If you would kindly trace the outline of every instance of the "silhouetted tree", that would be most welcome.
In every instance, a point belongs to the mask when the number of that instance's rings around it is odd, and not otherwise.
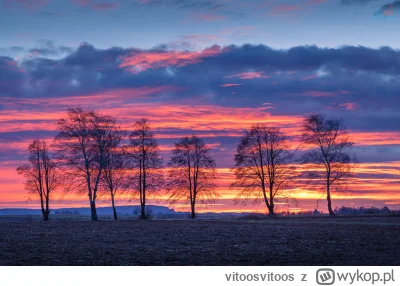
[[[57,166],[50,154],[45,141],[36,139],[28,146],[29,158],[28,157],[29,163],[21,166],[17,168],[17,173],[25,177],[25,189],[31,194],[38,195],[40,200],[43,217],[44,221],[49,221],[50,207],[49,205],[51,194],[61,183],[62,181],[57,171]]]
[[[308,146],[312,148],[303,155],[303,163],[307,164],[307,168],[313,170],[307,172],[310,178],[317,183],[322,181],[326,188],[326,194],[328,205],[328,211],[331,216],[335,215],[332,209],[331,198],[331,191],[334,186],[337,191],[342,190],[347,186],[347,179],[353,176],[352,172],[355,162],[355,158],[349,155],[348,151],[353,145],[349,138],[347,131],[341,120],[327,118],[323,115],[317,114],[312,114],[304,119],[302,127],[302,141]]]
[[[156,196],[158,191],[162,188],[163,184],[162,163],[162,159],[159,153],[159,150],[157,142],[154,138],[154,136],[147,119],[141,119],[134,124],[133,131],[129,134],[130,142],[126,148],[132,175],[131,174],[130,184],[134,191],[134,198],[139,197],[141,208],[141,218],[146,220],[146,203],[148,194]]]
[[[210,150],[201,139],[193,135],[190,137],[186,137],[175,143],[175,147],[172,152],[172,156],[168,165],[169,169],[169,181],[167,184],[167,189],[170,196],[169,200],[172,204],[183,201],[190,203],[191,211],[191,218],[195,218],[196,214],[195,209],[197,203],[206,204],[214,202],[218,195],[215,190],[216,166],[214,159],[210,156]]]
[[[110,193],[114,219],[117,220],[118,218],[116,210],[115,201],[115,197],[118,191],[126,189],[127,185],[127,164],[121,144],[123,139],[124,139],[125,133],[116,127],[115,129],[109,133],[109,141],[110,143],[109,148],[106,149],[105,160],[104,168],[101,180],[102,180],[102,187]]]
[[[275,200],[279,197],[287,197],[288,188],[294,177],[294,168],[291,164],[293,157],[293,153],[289,149],[287,137],[281,132],[279,128],[271,127],[264,124],[256,124],[249,129],[241,139],[235,154],[235,163],[234,172],[236,179],[231,185],[232,189],[240,189],[236,202],[244,198],[244,203],[251,198],[255,202],[264,201],[268,209],[270,215],[275,215]]]
[[[66,189],[69,191],[87,192],[89,199],[92,220],[97,220],[96,201],[98,191],[101,177],[106,163],[106,157],[107,151],[112,145],[112,141],[110,141],[110,133],[115,130],[115,118],[90,110],[85,110],[81,108],[70,108],[67,112],[67,118],[58,120],[57,125],[59,132],[55,139],[56,154],[64,169],[65,177],[67,182]]]

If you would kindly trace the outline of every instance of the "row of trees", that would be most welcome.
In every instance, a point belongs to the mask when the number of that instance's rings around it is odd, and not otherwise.
[[[133,199],[140,201],[141,211],[140,218],[147,218],[146,206],[149,196],[156,197],[163,191],[168,192],[170,204],[185,203],[190,205],[192,219],[196,217],[196,203],[204,204],[213,203],[218,196],[216,189],[216,164],[210,153],[210,148],[198,137],[194,135],[182,138],[174,146],[170,160],[166,166],[167,174],[163,174],[165,169],[157,142],[147,120],[141,119],[135,123],[131,132],[127,132],[118,126],[114,118],[95,111],[78,108],[69,108],[65,119],[57,121],[58,133],[49,147],[44,140],[36,139],[29,146],[29,162],[17,168],[17,172],[25,177],[25,187],[31,193],[39,196],[44,220],[48,220],[50,212],[50,198],[55,189],[63,187],[67,191],[88,194],[92,220],[97,220],[96,201],[100,192],[109,192],[115,220],[118,218],[115,203],[116,193],[129,191]],[[303,153],[301,161],[306,171],[297,170],[292,149],[288,137],[278,128],[262,124],[253,125],[240,140],[235,155],[235,165],[233,169],[235,180],[231,185],[231,189],[238,191],[237,200],[246,202],[250,199],[264,202],[270,214],[275,214],[275,204],[277,199],[289,196],[291,187],[300,178],[305,176],[318,187],[324,186],[330,215],[334,215],[331,203],[331,188],[341,189],[345,186],[346,178],[351,177],[355,160],[347,152],[353,144],[349,139],[346,129],[340,120],[326,118],[322,115],[311,115],[304,119],[302,127],[302,142],[307,146],[307,151]]]

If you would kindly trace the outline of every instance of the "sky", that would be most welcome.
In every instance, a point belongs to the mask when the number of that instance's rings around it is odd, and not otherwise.
[[[175,141],[184,136],[197,133],[210,147],[218,168],[218,188],[221,198],[213,206],[200,206],[200,211],[267,211],[264,205],[233,204],[236,193],[228,188],[232,180],[233,153],[245,129],[258,122],[281,128],[289,137],[294,147],[299,144],[299,130],[303,117],[316,112],[343,120],[355,145],[353,150],[359,161],[348,191],[344,193],[333,193],[333,206],[378,207],[400,209],[400,39],[397,35],[400,24],[400,1],[356,0],[243,1],[231,0],[124,0],[117,1],[72,0],[0,0],[0,207],[38,207],[36,199],[28,200],[21,177],[14,170],[27,160],[27,147],[32,139],[38,137],[51,142],[56,132],[55,120],[64,118],[68,107],[93,108],[116,117],[120,125],[129,130],[135,121],[143,117],[149,118],[166,164]],[[282,210],[326,210],[325,194],[299,186],[294,191],[297,201],[283,202],[277,206]],[[54,196],[53,207],[88,206],[87,197],[60,192]],[[149,201],[155,204],[167,205],[166,196]],[[121,195],[118,204],[136,203]],[[109,205],[108,197],[100,197],[100,205]]]

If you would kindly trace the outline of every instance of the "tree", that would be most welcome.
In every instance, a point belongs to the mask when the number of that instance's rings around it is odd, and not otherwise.
[[[328,211],[331,216],[335,215],[332,209],[331,196],[332,187],[335,187],[337,191],[346,189],[347,179],[353,177],[352,170],[356,160],[347,153],[354,143],[350,141],[347,131],[341,120],[327,118],[323,115],[317,114],[312,114],[304,119],[302,127],[302,141],[312,149],[306,152],[303,157],[303,162],[308,168],[312,170],[307,172],[310,178],[316,183],[323,182],[326,188],[326,194],[328,205]]]
[[[44,221],[48,221],[51,209],[49,205],[52,192],[61,184],[61,178],[57,171],[57,166],[50,154],[46,142],[42,140],[36,139],[28,146],[29,158],[28,157],[29,163],[21,166],[16,169],[17,173],[25,177],[25,189],[31,194],[38,195],[39,197]]]
[[[107,151],[112,145],[112,141],[110,141],[110,134],[115,128],[115,119],[92,110],[85,110],[81,108],[70,108],[67,112],[67,118],[58,120],[57,125],[59,132],[55,139],[56,154],[62,165],[67,183],[66,189],[69,191],[87,192],[91,211],[91,220],[97,220],[96,202],[100,181],[106,162],[106,157]]]
[[[215,190],[216,166],[214,159],[210,156],[210,150],[201,139],[193,135],[190,137],[186,137],[175,143],[175,147],[172,152],[172,156],[168,165],[169,169],[169,181],[167,184],[167,189],[170,196],[169,201],[173,204],[181,201],[190,203],[191,211],[191,218],[195,218],[196,214],[195,211],[196,203],[206,204],[213,203],[218,196]]]
[[[237,197],[237,201],[244,198],[244,203],[251,198],[256,202],[263,201],[266,205],[270,215],[275,215],[275,202],[278,197],[288,197],[288,189],[294,177],[294,168],[291,164],[293,157],[293,153],[289,149],[287,137],[279,128],[271,127],[264,124],[256,124],[251,127],[250,130],[246,130],[245,134],[241,139],[234,157],[235,161],[234,172],[236,179],[231,185],[232,188],[241,190]]]
[[[159,148],[147,119],[138,120],[133,127],[134,130],[129,134],[130,141],[128,146],[126,146],[127,154],[130,162],[129,164],[132,173],[130,183],[135,192],[134,194],[134,198],[139,197],[141,208],[141,218],[146,220],[146,203],[148,194],[156,196],[163,185],[162,163],[162,159],[159,153]]]
[[[127,183],[127,169],[126,162],[122,148],[121,143],[126,133],[117,128],[111,132],[110,131],[109,138],[110,146],[106,149],[105,160],[104,168],[101,180],[102,180],[102,187],[110,193],[114,219],[118,220],[115,203],[115,197],[118,191],[126,189]]]

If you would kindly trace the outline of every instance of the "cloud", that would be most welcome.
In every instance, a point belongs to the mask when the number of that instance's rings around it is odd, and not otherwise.
[[[358,109],[358,105],[356,103],[352,102],[351,103],[347,103],[341,104],[338,106],[344,108],[348,110],[354,110]]]
[[[234,78],[247,79],[264,78],[270,78],[271,76],[266,75],[265,76],[263,71],[260,71],[256,72],[244,72],[228,76],[224,77],[227,78]]]
[[[213,47],[205,49],[199,52],[194,52],[184,51],[180,52],[172,51],[160,51],[138,52],[134,52],[129,55],[125,57],[120,65],[121,68],[125,68],[129,67],[131,71],[135,73],[150,69],[161,67],[176,66],[181,67],[190,64],[201,62],[203,58],[211,57],[223,52],[219,46],[213,46]]]
[[[28,50],[28,53],[24,56],[27,58],[44,57],[55,58],[66,55],[71,54],[74,50],[73,48],[61,45],[57,46],[51,41],[47,40],[39,40],[37,46]]]
[[[224,87],[229,87],[240,86],[243,84],[230,83],[226,83],[228,84],[222,84],[219,86]]]
[[[51,98],[91,96],[109,91],[132,90],[149,87],[172,86],[176,89],[160,93],[161,97],[152,95],[151,101],[165,100],[169,102],[185,102],[189,104],[208,103],[219,105],[258,107],[267,101],[273,104],[275,114],[303,115],[318,110],[343,118],[352,129],[373,131],[380,130],[392,131],[398,129],[397,123],[400,119],[400,51],[386,47],[375,49],[363,47],[345,46],[337,48],[321,48],[314,46],[299,46],[284,50],[276,50],[264,45],[216,46],[197,51],[171,50],[162,47],[145,50],[134,48],[113,47],[106,49],[99,49],[87,43],[63,55],[53,56],[51,52],[44,50],[40,56],[23,58],[20,62],[10,57],[0,57],[0,81],[1,89],[0,98]],[[356,103],[358,108],[352,110],[351,115],[347,112],[351,105],[339,106],[345,103]],[[0,110],[9,108],[12,101],[0,102]],[[241,91],[236,92],[232,83]]]
[[[399,11],[400,11],[400,1],[396,1],[389,3],[382,6],[380,8],[376,13],[375,11],[375,15],[385,15],[383,16],[393,15],[394,12]]]
[[[350,185],[355,198],[366,200],[395,200],[399,184],[398,162],[389,162],[400,155],[400,134],[398,126],[400,119],[400,51],[386,47],[374,49],[364,47],[345,46],[331,49],[314,46],[300,46],[282,50],[274,49],[264,45],[216,46],[200,50],[173,50],[162,47],[147,49],[113,47],[101,49],[87,43],[55,56],[53,52],[59,48],[49,42],[41,42],[35,51],[41,56],[24,57],[19,60],[9,57],[0,56],[0,168],[3,174],[15,174],[15,165],[26,158],[25,150],[30,139],[37,136],[50,140],[56,132],[54,122],[65,115],[66,107],[78,105],[98,109],[108,114],[116,116],[120,125],[130,130],[134,121],[144,116],[150,118],[164,155],[168,158],[171,147],[178,138],[195,133],[204,138],[211,147],[223,178],[219,182],[222,195],[229,198],[232,194],[227,187],[231,179],[229,169],[233,164],[233,154],[239,139],[245,129],[257,122],[264,122],[281,128],[289,137],[295,146],[300,134],[299,129],[303,116],[312,112],[324,112],[329,116],[342,118],[356,144],[355,150],[361,162],[357,170],[358,178]],[[24,186],[13,176],[13,182],[1,183],[1,189],[21,194]],[[311,76],[311,80],[302,80]]]
[[[307,77],[303,77],[299,80],[306,81],[304,80],[309,80],[317,78],[319,76],[316,74],[312,74],[314,75],[305,76]]]

